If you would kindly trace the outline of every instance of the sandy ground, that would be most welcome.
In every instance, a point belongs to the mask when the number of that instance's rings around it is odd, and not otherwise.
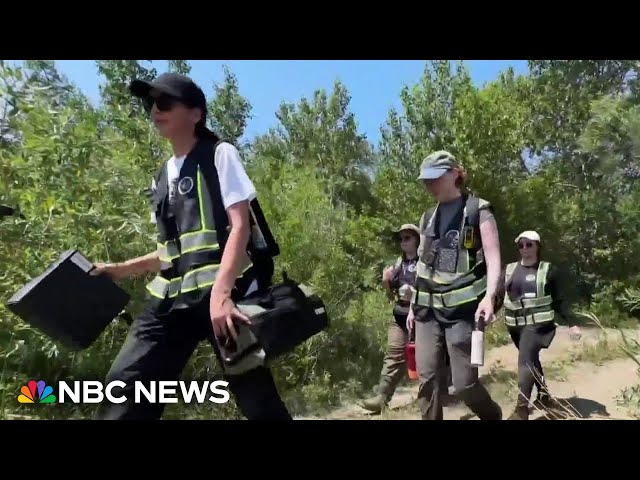
[[[541,360],[546,372],[548,386],[553,395],[565,406],[567,416],[584,419],[632,419],[628,412],[617,404],[617,398],[623,389],[639,383],[637,364],[627,357],[619,357],[597,363],[599,357],[585,354],[589,347],[599,346],[601,351],[615,348],[620,338],[620,333],[613,330],[604,331],[598,328],[584,328],[582,337],[578,340],[570,338],[568,327],[559,327],[555,338],[549,349],[542,351]],[[517,372],[517,348],[510,344],[490,350],[486,356],[485,366],[480,369],[481,380],[487,384],[492,395],[501,405],[505,419],[511,413],[516,396],[517,387],[514,380]],[[414,383],[409,386],[399,387],[391,402],[389,410],[380,415],[372,415],[355,404],[345,405],[322,417],[300,417],[300,419],[420,419],[415,402],[418,385]],[[463,419],[478,419],[462,404],[456,403],[445,407],[444,416],[446,420]],[[531,419],[546,418],[542,413],[533,409]],[[629,331],[628,336],[640,338],[637,331]],[[603,347],[605,336],[608,343]]]

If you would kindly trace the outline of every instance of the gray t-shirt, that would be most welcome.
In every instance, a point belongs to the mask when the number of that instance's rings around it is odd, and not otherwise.
[[[445,238],[447,234],[447,230],[456,215],[462,207],[463,197],[459,197],[451,201],[440,203],[438,208],[440,217],[439,224],[439,238]],[[494,217],[494,216],[487,204],[484,209],[482,205],[479,212],[479,220],[480,224]]]
[[[452,224],[458,215],[461,223],[462,219],[460,213],[463,206],[464,197],[459,197],[451,201],[440,203],[438,207],[439,216],[438,223],[438,240],[440,248],[437,260],[439,266],[442,266],[443,270],[447,270],[447,267],[454,268],[457,260],[457,247],[459,240],[459,231],[461,224]],[[479,220],[480,224],[494,217],[489,202],[480,201]],[[454,322],[460,319],[447,319],[438,313],[431,310],[427,316],[431,317],[434,315],[440,321],[444,323]],[[425,218],[425,222],[428,222],[429,218]]]

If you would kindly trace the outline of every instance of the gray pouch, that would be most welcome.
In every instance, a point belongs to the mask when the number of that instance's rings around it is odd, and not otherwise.
[[[215,338],[220,351],[224,373],[228,375],[238,375],[246,372],[258,367],[265,365],[265,353],[249,326],[241,322],[236,322],[235,326],[238,336],[236,340],[230,337],[223,339]]]

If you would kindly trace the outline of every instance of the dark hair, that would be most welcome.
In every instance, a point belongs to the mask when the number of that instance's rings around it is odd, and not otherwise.
[[[209,139],[215,142],[219,141],[220,137],[206,127],[205,120],[200,120],[195,126],[195,136],[199,139]]]
[[[536,242],[538,246],[537,251],[537,262],[539,262],[541,261],[542,247],[542,243],[541,241],[537,242],[534,241],[535,244]]]

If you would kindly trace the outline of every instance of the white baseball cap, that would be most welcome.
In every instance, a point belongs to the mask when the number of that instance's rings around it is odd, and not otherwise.
[[[520,239],[525,238],[534,241],[539,242],[541,241],[540,236],[536,231],[525,231],[518,235],[515,240],[515,243],[519,243]]]

